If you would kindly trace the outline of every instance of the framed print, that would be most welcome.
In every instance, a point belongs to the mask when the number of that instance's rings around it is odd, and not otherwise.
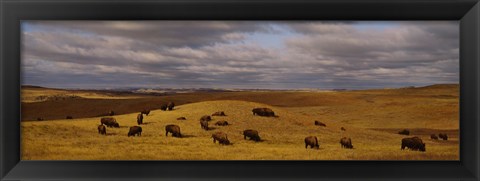
[[[7,180],[32,179],[228,179],[253,180],[257,179],[384,180],[420,179],[479,180],[478,135],[479,6],[477,1],[394,1],[390,2],[342,1],[337,2],[321,1],[184,1],[180,2],[160,1],[41,1],[2,1],[1,122],[1,178]]]

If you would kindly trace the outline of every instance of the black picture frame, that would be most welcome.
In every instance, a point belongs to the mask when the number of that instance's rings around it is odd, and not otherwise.
[[[480,35],[480,5],[478,0],[391,0],[387,1],[377,0],[247,0],[142,0],[138,1],[128,0],[61,0],[0,0],[0,37],[1,41],[0,82],[0,180],[144,180],[148,179],[183,180],[454,180],[471,181],[480,179],[479,105]],[[20,20],[460,20],[460,26],[460,148],[460,161],[20,161]]]

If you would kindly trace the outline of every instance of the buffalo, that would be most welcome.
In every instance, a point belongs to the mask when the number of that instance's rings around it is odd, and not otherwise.
[[[171,133],[173,137],[183,137],[181,136],[180,127],[177,125],[169,124],[171,125],[167,125],[165,128],[166,134],[167,137],[169,132],[170,133]]]
[[[202,121],[211,121],[212,120],[210,116],[206,115],[203,116],[199,119]]]
[[[244,130],[243,132],[244,138],[245,140],[248,136],[249,138],[249,140],[253,140],[257,142],[261,140],[258,134],[258,131],[249,129],[248,130]]]
[[[177,118],[177,120],[186,120],[186,118],[184,117],[181,117]]]
[[[327,125],[319,121],[314,121],[314,125],[319,126],[327,127],[325,126]]]
[[[318,140],[316,136],[309,136],[304,139],[305,143],[305,148],[306,150],[309,145],[312,149],[314,148],[319,149],[319,147]]]
[[[218,111],[220,112],[216,112],[211,115],[213,116],[226,116],[226,114],[222,111]]]
[[[447,134],[444,134],[440,133],[438,137],[444,140],[448,140],[448,138]]]
[[[343,137],[342,139],[341,137],[340,143],[343,149],[344,148],[353,149],[353,147],[352,143],[351,138]]]
[[[408,149],[413,150],[417,151],[418,150],[424,152],[426,150],[425,147],[425,143],[418,137],[413,137],[409,138],[404,138],[402,139],[401,148],[403,151],[406,148],[410,148]]]
[[[213,134],[212,135],[213,141],[215,144],[217,140],[219,143],[220,144],[225,145],[229,145],[230,143],[230,141],[229,141],[226,133],[221,132],[217,132]]]
[[[141,136],[142,130],[143,129],[139,126],[133,126],[131,127],[130,128],[128,133],[128,137],[133,136]]]
[[[145,114],[147,117],[149,115],[150,111],[151,110],[145,110],[141,111],[141,114]]]
[[[37,121],[44,121],[44,118],[40,117],[39,118],[38,116]]]
[[[66,119],[73,119],[73,117],[71,116],[66,116]]]
[[[137,124],[139,125],[143,124],[143,114],[141,113],[137,115]]]
[[[207,130],[209,130],[208,123],[208,121],[202,120],[200,120],[200,124],[202,129]]]
[[[99,134],[107,135],[106,134],[106,127],[102,124],[98,126],[98,130]]]
[[[112,110],[111,110],[106,114],[109,116],[114,116],[115,114],[116,113]]]
[[[430,138],[434,140],[438,140],[438,138],[435,134],[431,134],[430,137]]]
[[[347,130],[343,127],[341,127],[341,131],[345,131]]]
[[[217,121],[215,124],[215,125],[220,126],[227,126],[230,124],[228,122],[223,120],[224,121]]]
[[[254,108],[253,110],[252,108],[253,115],[263,116],[268,117],[275,117],[275,113],[269,108]]]
[[[410,133],[410,131],[406,129],[403,130],[398,132],[398,134],[405,135],[409,135]]]
[[[101,119],[101,124],[103,124],[107,126],[108,127],[114,127],[118,128],[119,126],[119,124],[117,123],[115,118],[111,117],[104,117],[102,118]]]
[[[173,110],[175,105],[173,102],[168,102],[167,107],[169,111]]]
[[[167,109],[167,105],[166,104],[162,104],[160,107],[160,108],[162,111],[166,111]]]

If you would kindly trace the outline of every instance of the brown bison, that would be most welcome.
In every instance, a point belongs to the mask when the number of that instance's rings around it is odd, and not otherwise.
[[[218,111],[220,112],[216,112],[211,115],[213,116],[226,116],[226,114],[222,111]]]
[[[98,130],[99,134],[107,135],[106,134],[106,127],[102,124],[98,126]]]
[[[150,111],[151,110],[145,110],[141,111],[141,114],[145,114],[147,117],[149,115]]]
[[[410,131],[406,129],[403,130],[398,132],[398,134],[405,135],[409,135],[410,133]]]
[[[162,111],[166,111],[167,109],[167,105],[166,104],[162,104],[160,107],[160,108]]]
[[[430,138],[434,140],[438,140],[438,138],[435,134],[431,134],[430,137]]]
[[[341,137],[340,143],[343,149],[344,148],[353,149],[353,147],[352,143],[351,138],[343,137],[342,139]]]
[[[223,120],[224,121],[217,121],[215,124],[215,125],[220,126],[227,126],[230,124],[228,122]]]
[[[327,127],[325,126],[327,125],[319,121],[314,121],[314,125],[319,126]]]
[[[199,119],[202,121],[211,121],[212,120],[210,116],[206,115],[203,116]]]
[[[254,108],[253,110],[252,108],[253,115],[263,116],[268,117],[275,117],[275,113],[269,108]]]
[[[44,118],[40,117],[39,118],[38,116],[37,121],[44,121]]]
[[[245,140],[248,136],[249,138],[249,140],[253,140],[257,142],[260,141],[261,141],[261,140],[258,134],[258,131],[249,129],[248,130],[244,130],[243,132],[244,138]]]
[[[345,131],[347,130],[343,127],[341,127],[341,131]]]
[[[169,124],[171,125],[167,125],[165,128],[166,134],[167,137],[169,132],[170,133],[171,133],[173,137],[183,137],[181,136],[180,127],[177,125]]]
[[[66,116],[66,119],[73,119],[73,117],[71,116]]]
[[[103,124],[107,126],[108,127],[114,127],[118,128],[119,126],[119,124],[117,123],[115,118],[111,117],[104,117],[102,118],[101,119],[101,124]]]
[[[137,124],[139,125],[143,124],[143,114],[141,113],[137,115]]]
[[[305,148],[307,149],[308,146],[313,149],[314,148],[319,149],[319,147],[318,140],[316,136],[309,136],[304,139],[305,143]]]
[[[221,132],[217,132],[213,134],[212,135],[213,141],[215,144],[217,140],[219,143],[220,144],[225,145],[229,145],[230,143],[230,141],[229,141],[226,133]]]
[[[106,114],[109,116],[114,116],[115,114],[116,113],[112,110],[111,110]]]
[[[169,111],[173,110],[175,105],[173,102],[168,102],[167,107]]]
[[[448,138],[447,134],[444,134],[440,133],[438,137],[444,140],[448,140]]]
[[[186,120],[186,118],[184,117],[181,117],[177,118],[177,120]]]
[[[405,148],[405,147],[410,149],[411,150],[418,150],[424,152],[426,150],[425,147],[425,143],[418,137],[413,137],[411,138],[404,138],[402,139],[401,148],[403,151]]]
[[[142,130],[143,129],[139,126],[133,126],[131,127],[130,128],[128,133],[128,137],[133,136],[141,136]]]
[[[202,120],[200,120],[200,124],[202,129],[207,130],[209,130],[208,123],[208,121]]]

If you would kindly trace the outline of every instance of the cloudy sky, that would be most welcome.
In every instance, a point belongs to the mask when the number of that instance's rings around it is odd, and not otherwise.
[[[419,86],[442,83],[459,83],[459,25],[457,21],[409,21],[370,22],[304,21],[22,21],[22,84],[64,88],[92,88],[97,89],[127,87],[194,88],[242,88],[295,89],[310,88],[331,89],[335,88],[360,89],[413,86]]]

